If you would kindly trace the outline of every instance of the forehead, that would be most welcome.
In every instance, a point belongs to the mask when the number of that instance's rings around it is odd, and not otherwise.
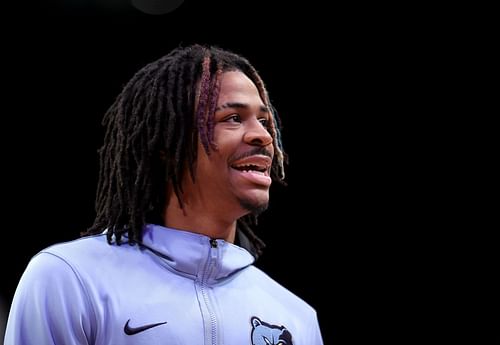
[[[254,83],[243,73],[239,71],[232,71],[228,72],[224,72],[221,77],[220,91],[217,104],[222,104],[230,101],[232,102],[239,101],[247,103],[252,102],[256,102],[260,104],[263,104],[258,90]]]

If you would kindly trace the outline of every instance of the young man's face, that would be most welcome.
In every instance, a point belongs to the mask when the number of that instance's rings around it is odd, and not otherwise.
[[[253,83],[246,75],[238,71],[224,72],[221,77],[221,86],[214,121],[214,140],[218,149],[212,150],[208,156],[200,143],[198,149],[198,158],[196,170],[196,183],[185,187],[184,194],[193,201],[202,203],[205,207],[226,217],[238,218],[251,212],[258,213],[267,208],[269,197],[269,189],[271,184],[270,171],[274,151],[273,146],[273,140],[267,129],[268,124],[272,121],[272,116],[260,97],[257,87]]]

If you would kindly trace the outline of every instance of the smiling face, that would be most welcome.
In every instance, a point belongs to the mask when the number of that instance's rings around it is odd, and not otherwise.
[[[195,184],[188,177],[183,185],[183,195],[188,204],[200,204],[206,210],[224,217],[230,217],[236,219],[251,212],[258,213],[267,208],[269,197],[269,189],[271,184],[270,171],[273,155],[273,139],[267,128],[272,119],[272,115],[263,102],[255,85],[246,75],[238,71],[230,71],[222,74],[219,95],[214,120],[214,141],[217,147],[207,154],[200,143],[198,147],[198,157],[195,174]]]

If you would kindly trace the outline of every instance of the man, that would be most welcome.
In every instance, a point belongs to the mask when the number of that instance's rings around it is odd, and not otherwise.
[[[96,219],[84,238],[44,249],[31,260],[18,286],[7,325],[5,343],[10,345],[137,344],[253,344],[322,345],[316,313],[311,307],[252,265],[265,245],[251,230],[250,223],[268,206],[270,181],[284,179],[284,153],[281,146],[278,120],[260,76],[245,58],[215,47],[194,46],[178,49],[138,71],[125,87],[105,116],[106,135],[100,154],[100,173],[96,202]]]

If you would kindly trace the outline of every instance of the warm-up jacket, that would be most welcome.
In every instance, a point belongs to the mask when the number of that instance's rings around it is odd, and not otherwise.
[[[270,344],[295,345],[323,345],[315,310],[253,265],[254,258],[247,250],[222,240],[213,240],[206,236],[155,225],[146,225],[142,245],[108,245],[105,235],[92,236],[52,246],[38,253],[30,262],[20,281],[11,306],[5,337],[5,345],[126,345],[130,344],[159,345],[266,345]]]

